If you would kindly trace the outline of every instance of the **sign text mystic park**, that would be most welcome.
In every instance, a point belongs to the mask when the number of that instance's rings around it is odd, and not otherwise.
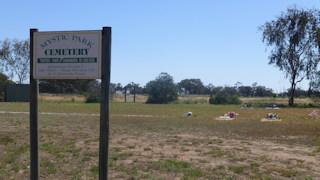
[[[101,31],[74,31],[65,32],[35,32],[34,37],[34,78],[37,79],[99,79],[101,76]]]

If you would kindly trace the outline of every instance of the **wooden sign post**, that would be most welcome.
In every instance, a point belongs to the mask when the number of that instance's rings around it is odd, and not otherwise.
[[[103,31],[71,31],[49,32],[40,32],[36,29],[30,29],[30,180],[39,180],[39,149],[38,126],[38,98],[39,90],[38,79],[101,79],[100,131],[99,156],[99,179],[103,180],[108,178],[108,157],[109,135],[109,118],[110,114],[109,97],[111,62],[111,27],[103,27]]]
[[[34,51],[33,47],[34,43],[33,37],[34,39],[34,32],[38,32],[38,30],[36,29],[31,29],[30,32],[30,179],[33,180],[38,180],[39,178],[39,148],[38,127],[38,97],[39,91],[38,80],[33,78],[33,65],[34,61],[33,60]]]
[[[109,27],[104,27],[102,33],[103,38],[102,43],[102,66],[101,89],[101,95],[100,118],[100,131],[99,154],[99,178],[100,180],[104,180],[108,178],[108,158],[109,136],[109,116],[110,108],[109,99],[110,83],[111,61],[111,28]]]

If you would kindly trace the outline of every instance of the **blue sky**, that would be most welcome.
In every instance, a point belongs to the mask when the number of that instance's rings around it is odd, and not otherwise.
[[[268,65],[268,49],[262,42],[261,32],[257,28],[266,22],[274,19],[291,6],[295,4],[300,8],[308,9],[313,8],[320,9],[320,0],[227,0],[223,1],[211,0],[124,0],[102,1],[66,0],[44,1],[6,0],[1,2],[0,15],[2,19],[0,33],[0,41],[6,38],[29,39],[29,28],[36,28],[40,31],[94,30],[100,30],[105,26],[112,26],[112,43],[111,82],[125,84],[132,82],[139,83],[142,87],[148,82],[155,79],[161,72],[166,72],[173,76],[175,82],[177,83],[184,79],[199,78],[206,86],[210,83],[216,86],[233,85],[238,81],[245,85],[251,85],[255,82],[268,88],[272,88],[275,92],[280,92],[290,87],[289,81],[282,72],[272,65]],[[304,89],[308,89],[308,82],[304,81],[297,86]]]

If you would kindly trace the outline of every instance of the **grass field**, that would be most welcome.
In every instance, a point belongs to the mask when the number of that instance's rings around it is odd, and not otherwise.
[[[242,109],[237,105],[181,104],[153,105],[141,103],[132,103],[112,102],[110,117],[109,168],[109,179],[257,179],[320,179],[320,120],[306,118],[309,113],[318,108],[281,108],[277,110],[268,110],[264,108]],[[86,104],[75,98],[63,101],[47,100],[42,99],[39,106],[40,174],[42,179],[98,179],[99,139],[99,112],[100,104]],[[29,124],[29,103],[0,103],[0,179],[29,179]],[[259,121],[269,112],[279,113],[283,121],[277,122],[263,122]],[[214,118],[230,111],[235,111],[240,114],[232,121],[219,121]],[[181,115],[189,111],[193,112],[193,118],[186,118]]]

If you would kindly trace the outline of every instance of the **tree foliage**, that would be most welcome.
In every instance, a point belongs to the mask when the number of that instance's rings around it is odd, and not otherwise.
[[[267,88],[263,86],[256,84],[258,83],[253,83],[253,85],[252,86],[237,86],[237,85],[233,87],[232,86],[228,86],[222,87],[223,86],[212,87],[211,90],[211,96],[215,95],[221,92],[224,92],[230,96],[234,96],[234,95],[238,96],[249,97],[271,97],[273,93],[272,89]],[[237,84],[239,85],[239,83]]]
[[[250,86],[241,86],[237,89],[239,89],[239,93],[243,96],[246,97],[250,97],[253,93],[253,88]]]
[[[315,73],[314,73],[310,82],[309,87],[308,95],[312,97],[314,99],[320,99],[320,71],[319,71]]]
[[[294,95],[297,83],[301,82],[305,77],[309,78],[310,74],[315,71],[320,59],[319,53],[320,37],[320,27],[319,10],[305,10],[294,7],[293,8],[289,8],[285,14],[284,13],[275,20],[266,23],[258,29],[262,31],[262,41],[268,46],[273,48],[269,57],[269,64],[273,64],[278,67],[282,71],[284,71],[291,84],[291,94],[289,102],[290,107],[294,104]]]
[[[148,95],[147,103],[155,103],[164,104],[177,100],[178,96],[178,89],[176,84],[174,84],[173,77],[171,76],[167,73],[160,73],[160,75],[154,80],[147,83],[146,88]]]
[[[14,82],[10,81],[7,76],[1,73],[0,74],[0,101],[3,101],[4,99],[5,92],[5,88],[7,84],[14,84]]]
[[[72,80],[67,79],[63,80],[59,79],[60,80],[54,79],[51,79],[47,80],[40,80],[39,83],[39,91],[42,93],[46,93],[65,94],[78,94],[91,91],[100,91],[100,85],[96,80],[92,79],[81,79],[77,80],[71,79]]]
[[[181,80],[178,84],[179,93],[187,94],[188,95],[203,94],[204,90],[205,92],[205,87],[200,79],[183,79],[185,80]]]
[[[29,78],[30,66],[30,49],[29,40],[16,40],[18,39],[11,40],[7,39],[1,42],[0,43],[0,67],[3,73],[4,73],[11,79],[17,75],[18,81],[17,83],[22,84]]]
[[[271,97],[273,95],[272,90],[272,89],[265,88],[264,86],[257,86],[255,91],[255,95],[253,96],[264,97]]]
[[[130,94],[141,94],[142,90],[142,87],[138,86],[140,85],[133,82],[132,82],[128,84],[123,88],[128,92],[125,93]]]

